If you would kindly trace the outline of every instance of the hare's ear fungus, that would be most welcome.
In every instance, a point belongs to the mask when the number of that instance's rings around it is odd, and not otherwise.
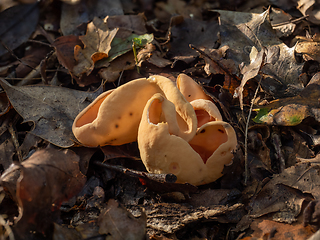
[[[154,173],[171,173],[177,175],[177,182],[182,183],[187,182],[196,185],[202,184],[206,174],[206,167],[200,156],[196,153],[184,139],[171,133],[169,129],[171,125],[177,125],[177,123],[173,121],[171,117],[176,115],[176,111],[173,103],[169,102],[165,97],[160,94],[155,94],[147,103],[139,126],[138,139],[138,144],[141,158],[148,171]]]
[[[137,137],[138,128],[143,110],[146,103],[153,94],[159,92],[159,88],[145,79],[136,79],[113,90],[103,93],[81,112],[79,114],[75,119],[72,128],[74,135],[81,144],[93,147],[107,145],[121,145],[127,143],[136,141]]]
[[[197,127],[197,118],[192,106],[184,97],[176,86],[174,82],[167,78],[159,75],[155,75],[148,78],[150,82],[157,84],[162,91],[165,98],[174,104],[176,109],[176,116],[180,130],[180,132],[178,135],[187,141],[191,140],[195,134]],[[169,82],[167,82],[170,81],[170,85]]]
[[[203,182],[209,183],[214,181],[221,177],[224,166],[232,163],[233,153],[237,146],[237,139],[236,134],[232,126],[228,123],[221,121],[213,121],[205,124],[198,128],[196,135],[189,143],[192,148],[200,155],[207,168],[207,174]]]
[[[179,129],[178,135],[187,140],[191,140],[195,134],[197,126],[197,119],[194,110],[188,101],[186,101],[174,83],[170,79],[160,76],[155,75],[147,79],[143,78],[131,81],[115,89],[102,94],[79,114],[75,119],[72,128],[74,134],[80,143],[86,146],[121,145],[127,143],[133,142],[137,140],[138,129],[144,107],[149,99],[156,93],[161,93],[173,103],[175,104],[178,113],[174,117],[178,119]]]
[[[211,100],[211,99],[204,91],[201,86],[190,77],[188,75],[184,74],[179,74],[177,78],[176,84],[181,93],[183,94],[186,99],[186,100],[190,102],[194,100],[199,99]]]
[[[198,127],[198,128],[202,126],[204,124],[208,122],[215,121],[222,121],[222,117],[219,110],[214,103],[209,100],[199,99],[197,99],[190,102],[191,106],[192,105],[197,117]]]

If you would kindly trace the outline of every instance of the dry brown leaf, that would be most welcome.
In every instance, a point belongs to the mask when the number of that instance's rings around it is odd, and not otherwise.
[[[320,45],[319,36],[316,34],[313,38],[309,39],[307,38],[303,38],[295,45],[295,49],[297,53],[303,54],[303,55],[306,60],[314,60],[320,62],[320,49],[319,51]]]
[[[228,46],[227,58],[234,60],[235,64],[239,66],[243,61],[245,65],[250,65],[250,53],[253,46],[260,52],[262,47],[266,47],[268,49],[279,48],[279,53],[276,60],[262,66],[261,72],[264,78],[261,83],[266,90],[276,96],[291,95],[296,93],[296,91],[290,91],[289,86],[293,86],[294,90],[304,88],[299,79],[303,65],[297,62],[294,55],[294,47],[290,48],[277,38],[268,19],[269,14],[268,10],[260,14],[256,14],[248,13],[217,10],[220,16],[221,47]]]
[[[84,108],[101,93],[101,89],[93,93],[87,92],[83,92],[61,87],[45,86],[28,86],[16,87],[9,84],[0,77],[0,82],[6,93],[12,105],[15,109],[24,119],[24,121],[30,121],[35,124],[31,133],[40,137],[60,147],[71,147],[76,141],[71,130],[74,119],[80,111]]]
[[[76,45],[81,45],[82,43],[79,38],[78,36],[71,35],[69,36],[63,36],[56,39],[53,44],[56,50],[57,57],[61,65],[68,69],[71,74],[73,69],[76,64],[76,61],[74,57],[74,49]]]
[[[294,32],[296,25],[295,23],[291,23],[292,17],[291,15],[285,12],[281,9],[275,8],[271,8],[271,10],[270,17],[273,28],[276,32],[276,33],[279,38],[283,37],[287,37],[291,35]]]
[[[184,18],[183,22],[172,27],[171,34],[171,40],[172,38],[171,47],[169,53],[171,54],[173,59],[176,61],[180,60],[189,63],[193,61],[198,55],[198,54],[195,50],[191,49],[189,45],[192,44],[199,48],[203,48],[212,49],[215,43],[218,39],[217,32],[218,34],[218,26],[217,22],[209,22],[199,21],[188,18]]]
[[[251,200],[251,206],[250,217],[257,218],[269,214],[272,216],[272,220],[280,222],[292,223],[296,221],[296,217],[300,214],[303,201],[307,198],[300,192],[290,187],[284,185],[279,181],[272,180],[267,183],[254,199]]]
[[[309,83],[300,93],[293,97],[284,98],[275,100],[271,102],[267,105],[262,107],[257,115],[254,120],[259,123],[273,124],[277,125],[288,126],[295,126],[301,123],[305,118],[309,117],[313,117],[315,120],[320,121],[320,117],[319,113],[320,109],[319,105],[320,93],[320,83],[319,85],[320,74],[317,72]]]
[[[83,31],[82,26],[91,20],[95,17],[104,18],[107,16],[119,15],[123,15],[122,3],[118,0],[111,1],[107,0],[92,0],[90,1],[78,1],[73,4],[63,3],[62,6],[60,22],[60,28],[64,36],[71,35],[78,35]],[[75,0],[67,0],[70,1],[77,1]]]
[[[308,16],[308,20],[313,23],[315,24],[319,24],[320,23],[319,14],[319,4],[317,1],[313,0],[297,0],[298,5],[297,8],[304,16]]]
[[[305,227],[304,228],[302,224],[295,224],[291,225],[283,223],[280,223],[268,220],[256,220],[251,224],[251,228],[255,231],[254,232],[251,237],[255,237],[263,239],[270,239],[285,240],[289,239],[300,240],[305,240],[312,235],[313,235],[314,231],[311,227]],[[253,238],[248,238],[251,239],[255,239]]]
[[[229,206],[220,205],[216,206],[204,207],[195,208],[180,204],[174,203],[157,203],[159,204],[147,205],[149,206],[144,205],[145,210],[147,215],[147,226],[150,234],[159,233],[173,233],[186,227],[187,224],[195,223],[202,219],[218,221],[219,222],[238,222],[243,215],[243,205],[239,203]],[[164,216],[171,216],[169,217],[162,217]]]
[[[107,82],[114,82],[118,80],[120,76],[123,71],[133,69],[135,66],[135,62],[133,52],[129,52],[125,54],[120,58],[116,58],[116,59],[112,61],[108,67],[104,67],[99,70],[99,74],[101,78],[105,80]]]
[[[4,45],[9,48],[13,50],[19,46],[23,43],[27,41],[30,36],[35,29],[38,22],[39,15],[39,11],[38,4],[34,3],[35,4],[18,5],[8,9],[0,13],[0,32],[1,40],[2,44],[0,44],[0,56],[8,52]]]
[[[86,181],[86,177],[79,171],[79,157],[71,150],[44,149],[36,152],[28,159],[20,165],[15,165],[7,170],[1,177],[1,185],[14,189],[6,189],[12,194],[16,192],[15,198],[20,208],[20,213],[15,226],[16,234],[21,237],[28,234],[33,230],[43,233],[48,230],[53,221],[57,219],[57,214],[62,202],[67,200],[79,192],[82,188]]]
[[[252,47],[250,55],[250,64],[245,66],[240,70],[243,75],[240,86],[235,90],[235,97],[239,97],[240,107],[242,111],[243,109],[243,93],[244,87],[248,80],[255,78],[259,73],[261,68],[263,65],[265,58],[265,50],[263,47],[258,53],[258,50],[254,47]]]
[[[84,48],[78,45],[75,46],[74,51],[74,56],[77,61],[77,65],[73,69],[73,73],[78,77],[85,73],[85,74],[89,75],[93,69],[96,62],[104,58],[107,58],[109,52],[111,48],[111,43],[117,32],[118,28],[110,30],[106,22],[108,17],[106,19],[102,20],[96,17],[89,23],[87,28],[87,32],[85,36],[79,36],[80,40],[84,43]]]
[[[106,209],[100,214],[98,222],[99,228],[99,233],[104,234],[111,235],[112,240],[120,240],[124,239],[139,240],[144,239],[146,235],[146,216],[143,212],[139,218],[136,218],[121,205],[113,199],[109,199]]]

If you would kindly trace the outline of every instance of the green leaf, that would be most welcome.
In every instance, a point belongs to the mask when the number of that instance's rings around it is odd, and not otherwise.
[[[104,65],[109,62],[113,61],[116,58],[132,50],[132,45],[133,41],[140,45],[136,47],[141,47],[147,44],[152,42],[154,38],[153,34],[147,34],[141,35],[133,34],[131,35],[125,39],[123,39],[115,37],[112,42],[111,45],[111,49],[109,52],[109,57],[100,61],[96,64],[96,67],[100,67]]]
[[[266,108],[262,108],[260,109],[259,109],[257,114],[256,116],[253,120],[254,122],[259,123],[263,123],[264,121],[262,119],[267,116],[270,109]]]

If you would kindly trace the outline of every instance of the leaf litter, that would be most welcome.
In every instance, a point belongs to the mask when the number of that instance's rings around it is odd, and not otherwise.
[[[3,199],[0,205],[1,240],[14,235],[15,239],[23,239],[26,235],[31,239],[84,239],[94,237],[110,239],[284,239],[289,236],[293,239],[309,239],[320,229],[319,220],[319,99],[318,3],[310,0],[293,2],[283,1],[228,1],[228,5],[222,1],[113,1],[96,0],[92,1],[20,1],[28,4],[20,4],[10,0],[0,3],[0,47],[1,106],[0,127],[0,182]],[[188,184],[176,184],[172,175],[149,174],[140,160],[136,144],[87,148],[78,143],[72,134],[71,126],[78,113],[103,92],[117,87],[136,78],[159,74],[174,80],[181,73],[186,73],[202,85],[213,100],[223,111],[223,117],[237,130],[238,148],[234,153],[233,164],[224,168],[224,175],[218,181],[198,187]],[[247,126],[248,114],[252,109],[252,113]]]

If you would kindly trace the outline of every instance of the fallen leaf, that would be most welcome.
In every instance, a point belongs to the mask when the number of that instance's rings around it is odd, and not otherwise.
[[[111,28],[119,28],[119,29],[116,35],[116,38],[123,38],[121,39],[127,38],[132,34],[142,35],[147,33],[148,32],[145,25],[146,25],[146,20],[144,14],[140,13],[141,14],[133,15],[125,15],[111,16],[106,19],[107,25]]]
[[[304,240],[308,239],[312,234],[313,236],[314,230],[310,227],[305,227],[304,228],[302,224],[295,224],[289,225],[291,224],[280,223],[268,220],[254,220],[254,221],[251,225],[251,227],[254,231],[254,233],[250,236],[253,237],[264,239],[271,239],[284,240],[289,239],[300,240]]]
[[[99,74],[101,78],[105,80],[107,82],[114,82],[118,80],[122,72],[127,70],[132,69],[135,67],[135,62],[133,52],[128,52],[121,56],[121,58],[117,58],[112,61],[108,67],[104,67],[99,70]]]
[[[67,200],[79,192],[85,183],[86,178],[79,170],[79,157],[71,150],[44,149],[37,151],[28,159],[19,165],[14,165],[7,170],[1,177],[1,185],[12,187],[15,189],[8,189],[11,194],[16,192],[16,199],[20,209],[19,216],[16,221],[15,228],[17,236],[24,236],[29,234],[31,229],[41,233],[46,232],[52,223],[59,216],[58,211],[62,202]]]
[[[17,66],[16,71],[16,76],[19,78],[23,78],[35,68],[39,65],[42,60],[45,59],[46,55],[52,50],[46,46],[37,47],[33,46],[30,46],[27,50],[24,57],[21,59],[21,63]]]
[[[265,58],[265,50],[266,49],[262,48],[259,53],[258,50],[254,47],[252,47],[250,55],[250,64],[245,66],[240,70],[243,75],[240,86],[235,90],[234,96],[239,98],[240,106],[241,110],[243,110],[243,93],[244,87],[248,80],[255,78],[259,73],[263,65]]]
[[[109,53],[109,57],[100,61],[97,63],[97,67],[101,67],[107,64],[108,66],[110,61],[112,61],[118,57],[132,50],[132,46],[133,40],[141,41],[144,45],[152,42],[154,38],[152,34],[146,34],[140,35],[134,34],[130,34],[127,38],[123,39],[121,38],[115,37],[111,44],[111,49]]]
[[[279,40],[274,32],[268,19],[269,13],[269,9],[260,14],[257,14],[219,10],[214,10],[220,13],[220,19],[221,47],[225,46],[229,46],[227,53],[226,52],[227,59],[232,59],[238,67],[242,62],[246,65],[250,65],[250,52],[253,46],[260,52],[262,47],[271,48],[279,47],[279,55],[276,60],[262,66],[261,71],[263,78],[261,83],[262,87],[275,96],[292,95],[296,93],[296,91],[290,91],[290,86],[301,90],[303,87],[299,79],[303,65],[297,62],[294,55],[294,47],[290,48],[285,44]]]
[[[0,44],[0,56],[6,53],[7,49],[3,46],[3,44],[10,49],[13,50],[28,40],[30,36],[35,29],[37,25],[39,16],[39,12],[38,3],[32,4],[24,4],[15,6],[8,9],[0,13],[0,32],[1,40],[2,44]]]
[[[9,99],[12,105],[15,109],[24,119],[24,121],[31,121],[34,123],[34,127],[30,132],[50,142],[55,145],[62,147],[71,147],[76,141],[72,132],[72,127],[73,121],[77,114],[102,92],[98,91],[92,93],[88,92],[83,92],[61,87],[45,86],[24,86],[18,87],[10,85],[0,77],[0,83],[6,92]]]
[[[319,166],[317,162],[313,164],[309,162],[302,162],[286,169],[280,174],[275,174],[273,177],[251,201],[251,207],[250,216],[255,218],[263,216],[267,214],[272,214],[272,219],[275,221],[291,223],[296,221],[296,217],[300,214],[302,205],[305,199],[310,198],[308,194],[312,194],[315,199],[319,199],[320,185]]]
[[[61,65],[68,69],[71,74],[73,69],[76,64],[76,61],[74,57],[74,49],[76,45],[81,45],[82,43],[79,38],[78,36],[71,35],[69,36],[63,36],[56,39],[52,45],[55,47],[56,51],[57,57]]]
[[[295,46],[295,49],[297,53],[303,54],[305,60],[314,60],[319,62],[320,60],[320,52],[319,48],[320,46],[319,36],[315,34],[314,38],[309,39],[305,38],[300,41],[297,42]]]
[[[282,37],[289,37],[294,31],[296,27],[296,24],[289,21],[293,20],[292,19],[292,16],[281,9],[277,8],[271,8],[270,18],[272,26],[272,27],[276,32],[277,37],[281,38]]]
[[[272,218],[272,220],[280,222],[292,223],[296,221],[296,217],[301,213],[302,204],[307,197],[305,196],[299,191],[280,183],[281,181],[270,180],[262,189],[251,201],[250,207],[251,205],[250,217],[257,218],[269,214]]]
[[[313,0],[297,0],[298,4],[297,8],[304,16],[308,16],[308,20],[313,23],[315,24],[319,24],[320,23],[319,14],[319,4],[317,1]]]
[[[319,170],[320,166],[315,162],[314,164],[310,164],[313,158],[307,160],[309,161],[296,164],[296,165],[286,169],[284,172],[278,175],[274,176],[273,180],[277,184],[282,184],[299,190],[304,193],[312,194],[315,199],[320,199],[320,179]]]
[[[109,56],[109,52],[111,48],[111,43],[116,34],[118,30],[117,28],[110,30],[106,22],[106,19],[103,20],[96,17],[89,23],[87,28],[87,32],[85,36],[79,36],[80,40],[84,43],[84,48],[78,45],[75,46],[74,51],[74,56],[77,61],[77,65],[73,69],[73,73],[78,77],[85,73],[88,75],[90,74],[94,67],[94,64],[98,61]]]
[[[215,22],[209,22],[199,21],[188,18],[184,18],[183,23],[172,26],[171,33],[171,40],[172,38],[171,47],[169,53],[171,54],[173,59],[176,61],[180,60],[189,63],[193,61],[199,54],[188,46],[193,43],[197,48],[206,48],[210,49],[214,48],[215,42],[218,41],[217,32],[218,34],[218,24]]]
[[[104,234],[111,235],[112,240],[120,240],[124,239],[139,240],[144,239],[146,234],[146,216],[143,212],[139,218],[136,218],[121,205],[113,199],[109,199],[106,209],[100,214],[98,222],[99,228],[99,233]]]
[[[95,0],[89,1],[84,2],[79,0],[78,3],[74,4],[63,3],[62,6],[60,24],[60,28],[64,36],[71,35],[79,35],[81,32],[81,28],[78,26],[84,25],[95,17],[104,18],[107,16],[119,15],[123,15],[123,11],[121,3],[119,0],[114,1],[104,0]]]
[[[243,205],[239,203],[229,206],[220,205],[220,206],[201,207],[197,208],[189,207],[185,205],[174,203],[157,203],[159,204],[148,205],[144,205],[145,210],[147,215],[147,226],[149,229],[149,234],[164,233],[162,232],[169,234],[174,233],[190,224],[198,222],[200,219],[204,219],[208,221],[229,222],[235,222],[239,221],[243,214]],[[165,216],[171,216],[169,217],[163,217]]]
[[[320,107],[319,103],[320,95],[320,84],[315,81],[320,78],[320,74],[315,74],[313,78],[314,83],[310,82],[300,93],[293,97],[284,98],[275,100],[271,102],[267,105],[256,109],[258,112],[254,120],[255,122],[259,123],[263,123],[276,125],[289,126],[295,126],[301,123],[305,118],[309,117],[313,117],[316,121],[320,121],[320,113],[319,115]]]

